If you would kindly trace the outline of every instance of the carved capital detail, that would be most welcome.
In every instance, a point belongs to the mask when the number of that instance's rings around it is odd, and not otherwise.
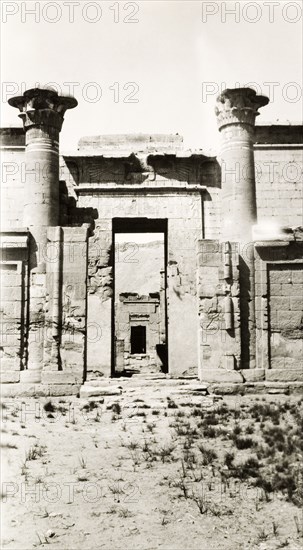
[[[219,129],[231,124],[246,124],[250,126],[255,126],[255,119],[259,114],[258,109],[268,104],[269,100],[266,96],[258,95],[252,88],[239,88],[237,89],[227,89],[223,91],[217,99],[217,104],[215,110]]]
[[[53,128],[60,132],[62,128],[63,121],[63,117],[58,113],[49,109],[45,109],[41,110],[28,110],[20,113],[19,116],[23,122],[24,129],[26,130],[31,127],[43,127]]]
[[[67,96],[59,96],[56,90],[35,88],[24,92],[23,96],[14,97],[9,99],[8,102],[12,107],[18,108],[21,114],[19,116],[23,121],[25,130],[33,126],[41,127],[42,126],[46,126],[54,128],[60,132],[66,110],[76,107],[78,103],[75,98]]]

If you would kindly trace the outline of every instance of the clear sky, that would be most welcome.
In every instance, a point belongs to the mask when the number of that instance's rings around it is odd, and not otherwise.
[[[186,147],[217,151],[218,137],[214,113],[215,99],[222,88],[252,83],[257,90],[270,96],[271,102],[263,111],[258,121],[302,121],[302,2],[245,2],[158,1],[114,2],[62,1],[48,2],[2,2],[2,61],[1,65],[2,91],[2,126],[16,124],[17,112],[7,105],[7,98],[22,93],[26,88],[51,83],[65,94],[71,91],[74,82],[74,94],[80,103],[75,110],[67,113],[61,137],[63,150],[75,148],[80,137],[86,135],[125,133],[178,133],[184,136]]]

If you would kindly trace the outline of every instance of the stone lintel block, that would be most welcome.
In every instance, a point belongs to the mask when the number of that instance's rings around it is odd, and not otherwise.
[[[21,343],[20,331],[18,331],[18,333],[14,331],[13,333],[9,332],[4,333],[0,334],[0,345],[5,348],[5,352],[9,354],[11,356],[17,354],[20,350],[20,341]],[[2,326],[2,331],[6,330],[5,323],[3,327]],[[7,329],[9,329],[9,325],[7,325]]]
[[[214,369],[205,369],[201,368],[201,382],[215,382],[238,383],[243,383],[244,381],[243,377],[240,371],[233,370],[219,369],[220,368]]]
[[[21,287],[22,282],[21,280],[21,276],[19,275],[11,274],[7,275],[7,271],[2,273],[6,273],[6,275],[1,274],[1,287],[2,291],[8,286],[10,290],[13,287]]]
[[[51,384],[48,386],[48,395],[53,397],[60,396],[76,395],[80,393],[81,384],[76,383],[74,384]]]
[[[32,276],[32,284],[35,285],[41,286],[45,286],[46,280],[46,274],[38,273],[34,273]]]
[[[22,300],[22,296],[21,281],[20,282],[20,286],[12,287],[14,288],[7,287],[3,287],[1,290],[1,302],[4,301],[20,301]]]
[[[112,219],[110,218],[103,218],[96,221],[96,229],[99,231],[97,232],[110,231],[112,230]]]
[[[219,240],[211,239],[201,239],[197,241],[198,248],[198,252],[213,252],[217,253],[220,252],[221,248]]]
[[[61,372],[64,372],[66,374],[70,374],[80,379],[83,379],[83,373],[84,371],[83,366],[79,367],[79,365],[71,365],[69,364],[64,366],[64,370]]]
[[[64,233],[64,242],[86,242],[88,238],[88,229],[85,225],[85,227],[66,227],[62,228]]]
[[[266,370],[266,381],[277,382],[303,382],[303,365],[301,368],[297,368],[271,369]]]
[[[112,387],[106,386],[101,383],[99,387],[93,386],[87,386],[85,385],[81,387],[80,393],[80,397],[83,398],[102,396],[121,395],[122,391],[121,387],[115,386],[117,387],[113,386]]]
[[[283,282],[282,287],[282,295],[285,296],[296,296],[301,297],[302,295],[302,286],[299,284],[284,284]]]
[[[2,384],[0,391],[2,397],[16,397],[21,396],[25,397],[40,396],[49,396],[48,388],[41,388],[40,391],[38,389],[40,385],[38,383],[37,385],[26,383],[18,382],[20,383],[6,384]]]
[[[234,370],[236,365],[236,360],[234,355],[232,354],[225,354],[222,358],[223,365],[224,369],[230,370]]]
[[[48,227],[47,232],[47,237],[49,241],[54,242],[61,242],[63,234],[62,233],[62,228],[59,226],[55,226],[53,227]]]
[[[18,383],[6,384],[2,384],[0,390],[1,398],[5,397],[9,398],[14,397],[38,397],[63,396],[76,395],[79,393],[81,385],[77,384],[72,385],[70,384],[50,385],[36,384],[24,383],[20,382]]]
[[[289,310],[290,308],[290,298],[288,297],[273,297],[271,301],[271,308],[279,311],[282,310]]]
[[[293,310],[298,311],[303,311],[303,297],[297,296],[299,297],[291,297],[290,300],[290,309]]]
[[[1,384],[14,383],[16,383],[20,381],[20,371],[1,371],[0,376]]]
[[[1,292],[1,308],[3,312],[2,329],[2,333],[4,332],[3,328],[7,323],[12,324],[19,324],[21,316],[21,301],[16,300],[12,301],[11,299],[7,300],[3,299],[3,292]],[[11,291],[11,295],[13,294]]]
[[[46,364],[43,365],[43,371],[46,372],[58,372],[58,363],[57,361],[53,363],[51,361],[51,357],[49,360],[50,362]]]
[[[210,284],[204,283],[199,285],[199,290],[198,290],[200,299],[201,298],[212,298],[215,294],[217,289],[216,288],[216,282],[215,280],[212,284],[208,283]]]
[[[280,266],[278,265],[273,269],[270,270],[270,282],[280,284],[278,283],[290,284],[292,280],[292,274],[291,270],[293,265],[289,264],[288,270],[282,269],[284,268],[284,264]]]
[[[83,380],[83,374],[71,373],[66,373],[63,371],[52,372],[48,371],[42,371],[42,375],[41,380],[43,384],[81,384]]]
[[[31,299],[36,298],[45,298],[46,296],[46,290],[44,286],[38,285],[31,285],[30,293]]]
[[[33,384],[40,383],[41,381],[41,370],[37,369],[28,369],[20,372],[20,382],[25,383]]]
[[[246,382],[258,382],[264,380],[265,380],[265,369],[259,368],[256,368],[252,369],[245,369],[241,370],[241,372]]]
[[[75,325],[74,329],[65,330],[63,327],[62,336],[62,340],[61,351],[65,353],[76,353],[78,357],[83,353],[84,347],[84,335],[81,331],[77,331]]]
[[[79,249],[79,254],[75,254],[73,258],[69,259],[68,258],[66,253],[64,253],[65,269],[65,275],[64,284],[69,284],[69,277],[70,275],[74,276],[78,275],[78,281],[84,283],[86,274],[86,260],[84,252],[83,250],[83,255]]]
[[[203,267],[202,284],[204,280],[205,281],[208,283],[209,281],[213,281],[214,279],[218,279],[218,271],[219,271],[217,266],[208,266],[204,268]]]
[[[210,394],[221,395],[235,395],[240,394],[241,396],[244,392],[244,384],[228,382],[211,382],[209,388],[209,392]]]
[[[200,395],[198,394],[207,395],[208,393],[208,384],[187,384],[183,386],[181,386],[176,388],[175,393],[182,393],[186,394],[188,393],[195,394]]]
[[[292,277],[292,283],[295,284],[303,284],[303,268],[300,270],[292,270],[291,279]]]
[[[204,252],[200,252],[198,255],[198,261],[200,268],[213,267],[217,267],[221,266],[222,261],[220,252],[214,253]]]
[[[16,371],[20,371],[20,357],[2,357],[1,360],[1,371],[6,372]]]

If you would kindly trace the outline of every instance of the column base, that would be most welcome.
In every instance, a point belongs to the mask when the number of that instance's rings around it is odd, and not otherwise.
[[[25,383],[41,383],[41,372],[43,371],[36,369],[28,369],[20,372],[20,382]]]

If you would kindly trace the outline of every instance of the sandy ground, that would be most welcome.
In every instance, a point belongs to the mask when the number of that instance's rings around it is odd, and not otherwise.
[[[223,482],[219,464],[220,457],[232,447],[227,434],[223,440],[220,436],[206,440],[197,434],[190,438],[187,433],[194,434],[200,417],[193,414],[195,407],[207,412],[227,402],[231,411],[225,432],[234,428],[235,423],[248,424],[245,415],[234,415],[234,411],[266,398],[249,396],[218,398],[178,394],[170,398],[171,393],[160,388],[123,391],[122,396],[104,398],[104,403],[92,403],[76,398],[55,398],[51,401],[55,408],[53,412],[44,410],[47,398],[6,400],[2,401],[2,549],[25,550],[40,547],[58,549],[102,549],[149,550],[159,548],[167,550],[223,550],[252,549],[267,550],[279,548],[302,549],[303,516],[300,508],[288,500],[283,492],[274,492],[269,496],[253,485],[252,480]],[[198,446],[205,443],[217,453],[218,459],[204,465]],[[287,400],[295,403],[298,397],[274,396],[276,405]],[[238,450],[236,459],[241,459],[247,451]],[[273,396],[265,399],[272,402]]]

